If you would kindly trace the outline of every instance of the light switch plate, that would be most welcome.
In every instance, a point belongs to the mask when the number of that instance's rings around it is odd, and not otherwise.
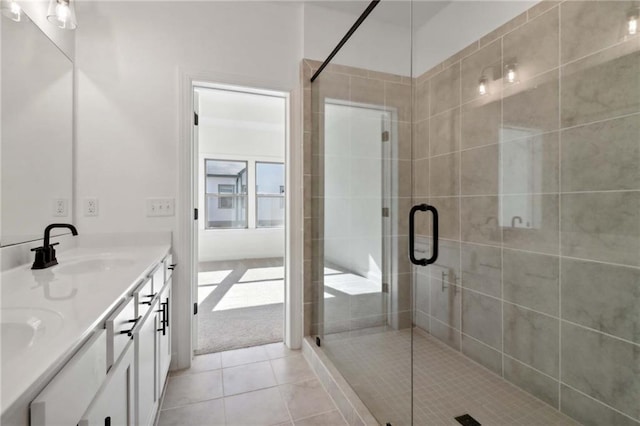
[[[175,200],[172,198],[148,198],[146,201],[146,211],[147,217],[160,217],[175,216]]]

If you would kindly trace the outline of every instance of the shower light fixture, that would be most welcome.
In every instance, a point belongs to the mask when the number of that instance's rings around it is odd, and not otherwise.
[[[480,95],[486,95],[488,92],[488,81],[486,77],[482,76],[479,81],[478,91]]]
[[[509,83],[513,83],[517,82],[517,79],[516,64],[514,63],[506,65],[506,81]]]
[[[638,14],[639,16],[638,10],[634,10],[628,14],[627,21],[627,34],[632,36],[637,34],[638,28]]]
[[[19,4],[14,0],[3,2],[2,9],[2,14],[8,18],[16,22],[20,22],[22,19],[22,10]]]
[[[73,4],[70,0],[50,0],[47,19],[61,29],[74,30],[77,26],[75,11]]]

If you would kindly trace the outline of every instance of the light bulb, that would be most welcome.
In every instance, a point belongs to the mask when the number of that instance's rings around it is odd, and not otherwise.
[[[510,83],[514,83],[516,80],[516,74],[515,65],[508,65],[507,67],[507,71],[506,78],[509,84]]]
[[[73,5],[70,4],[70,0],[51,0],[48,16],[47,15],[48,20],[54,24],[59,28],[63,29],[72,30],[77,27],[77,23],[75,19],[75,14],[73,9]]]
[[[479,85],[478,90],[480,95],[484,95],[487,94],[487,82],[486,78],[482,77],[479,81]]]
[[[630,35],[635,35],[637,34],[638,26],[638,16],[636,15],[630,15],[628,19],[628,24],[627,28],[629,36]]]

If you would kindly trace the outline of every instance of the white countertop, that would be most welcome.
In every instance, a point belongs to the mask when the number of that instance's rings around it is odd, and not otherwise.
[[[97,247],[80,247],[58,252],[58,265],[44,270],[31,270],[31,263],[1,272],[0,311],[2,318],[2,334],[0,366],[1,383],[0,406],[3,414],[26,393],[36,387],[42,387],[47,376],[69,358],[100,323],[163,258],[170,251],[170,244],[155,243],[142,245],[120,245]],[[17,339],[21,342],[13,345],[7,344]]]

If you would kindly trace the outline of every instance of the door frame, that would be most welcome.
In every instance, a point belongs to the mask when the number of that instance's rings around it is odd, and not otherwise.
[[[198,201],[194,194],[196,180],[198,150],[194,143],[193,108],[194,102],[193,89],[196,84],[206,87],[231,87],[258,92],[277,92],[286,98],[285,177],[285,241],[284,342],[290,349],[298,349],[302,346],[303,332],[303,203],[302,125],[301,89],[286,87],[277,82],[250,77],[213,72],[193,72],[179,70],[179,119],[178,172],[177,227],[172,244],[177,263],[184,266],[176,269],[178,285],[174,285],[173,306],[177,308],[173,318],[175,322],[172,345],[172,369],[181,369],[190,367],[197,336],[193,311],[198,296],[194,289],[194,283],[197,279],[197,258],[195,248],[197,226],[193,219],[194,209],[198,207]]]

